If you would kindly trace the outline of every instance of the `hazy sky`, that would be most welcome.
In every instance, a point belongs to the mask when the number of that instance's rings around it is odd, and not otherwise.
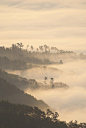
[[[51,46],[56,46],[60,49],[78,51],[82,52],[86,52],[85,48],[86,46],[86,0],[75,0],[77,1],[71,0],[53,0],[53,3],[52,0],[11,0],[0,0],[0,45],[12,46],[10,45],[13,43],[21,42],[25,45],[29,44],[37,47],[38,45],[42,45],[46,44]]]

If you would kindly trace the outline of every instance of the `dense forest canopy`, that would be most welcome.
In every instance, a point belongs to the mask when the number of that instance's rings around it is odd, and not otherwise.
[[[6,128],[4,127],[9,128],[9,127],[16,128],[25,128],[23,127],[27,128],[29,127],[33,128],[37,127],[35,128],[49,128],[47,127],[52,128],[86,128],[86,124],[84,123],[79,123],[76,121],[71,121],[68,123],[67,123],[64,121],[60,121],[58,118],[59,114],[56,112],[53,113],[51,110],[47,109],[46,112],[42,111],[36,107],[26,106],[28,105],[14,104],[10,103],[7,101],[1,101],[0,104],[0,128]]]

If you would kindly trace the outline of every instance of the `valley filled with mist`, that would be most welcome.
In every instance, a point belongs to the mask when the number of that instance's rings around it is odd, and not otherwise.
[[[23,44],[22,43],[18,43],[16,44],[12,44],[12,47],[6,48],[8,47],[2,46],[4,47],[0,47],[0,78],[2,78],[7,81],[0,80],[6,85],[6,82],[15,85],[15,89],[17,88],[24,92],[19,92],[19,97],[21,97],[25,99],[25,94],[23,93],[26,93],[33,96],[32,101],[34,97],[38,100],[30,104],[32,105],[36,105],[44,110],[49,107],[50,108],[54,111],[57,111],[59,114],[59,119],[68,122],[72,120],[76,120],[79,122],[86,122],[86,101],[86,55],[82,53],[78,54],[72,51],[67,51],[61,50],[56,47],[50,47],[46,45],[37,47],[35,50],[34,46],[29,46],[28,44],[26,49],[23,48]],[[14,103],[16,103],[16,98],[7,96],[8,98],[3,97],[3,91],[1,91],[2,97],[0,100],[5,100],[5,99],[11,102],[14,98]],[[24,102],[21,98],[21,102],[19,103],[24,103],[28,105],[27,100],[29,96],[26,96],[26,101]],[[17,99],[17,104],[18,102],[20,99]],[[45,109],[41,106],[44,105]]]
[[[86,0],[53,0],[0,0],[0,128],[86,128]]]
[[[41,99],[47,103],[52,109],[54,109],[59,112],[60,116],[60,119],[68,121],[73,120],[77,120],[80,122],[85,122],[86,117],[85,113],[86,113],[86,76],[86,60],[76,60],[72,61],[69,61],[61,65],[48,65],[47,68],[43,69],[44,68],[33,68],[28,70],[22,71],[8,71],[8,72],[19,75],[20,76],[29,79],[34,79],[38,82],[44,84],[44,86],[45,86],[48,86],[44,89],[40,89],[42,88],[35,90],[31,90],[30,88],[26,88],[23,90],[27,93],[30,93],[36,97],[37,99]],[[60,88],[50,88],[51,84],[49,84],[50,82],[50,78],[54,78],[54,84],[56,83],[60,83]],[[44,83],[44,79],[46,75],[47,78],[46,83],[47,83],[46,85]],[[62,89],[61,85],[63,82],[65,86],[66,85],[69,87],[64,86]],[[81,115],[79,116],[78,117],[78,112]],[[49,88],[48,90],[46,89]]]

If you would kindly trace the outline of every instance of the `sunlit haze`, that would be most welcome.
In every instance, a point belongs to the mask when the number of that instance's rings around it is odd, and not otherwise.
[[[58,112],[60,116],[59,117],[60,119],[68,122],[71,120],[76,120],[79,122],[86,122],[86,0],[28,0],[0,0],[0,50],[4,51],[2,54],[0,51],[0,63],[2,62],[1,68],[10,73],[18,76],[15,76],[16,82],[22,79],[23,83],[27,82],[27,81],[31,82],[35,81],[36,85],[39,84],[40,88],[36,89],[33,89],[28,86],[32,83],[25,87],[22,83],[23,90],[26,93],[30,94],[37,98],[38,100],[42,100],[50,106],[50,108]],[[61,86],[65,85],[65,88],[54,88],[53,82],[57,82],[56,84]],[[41,87],[42,86],[46,86],[49,85],[48,89]],[[9,47],[8,49],[4,49],[7,47]],[[52,83],[52,86],[48,84]],[[22,88],[20,85],[18,87]],[[10,79],[9,77],[6,78]],[[42,48],[39,47],[42,46]],[[15,84],[16,83],[10,83]]]
[[[61,0],[55,1],[57,0],[53,0],[53,2],[50,0],[26,0],[24,1],[20,0],[14,1],[16,0],[9,1],[11,0],[4,0],[2,1],[0,0],[0,45],[3,46],[3,45],[7,46],[11,46],[11,44],[14,44],[18,42],[22,42],[26,47],[27,44],[31,45],[35,45],[33,46],[36,47],[39,45],[43,45],[46,44],[50,46],[53,46],[51,45],[58,47],[59,49],[76,51],[77,52],[82,52],[86,53],[86,48],[85,50],[86,44],[86,1],[84,0],[75,0],[77,1],[67,0],[65,1]]]

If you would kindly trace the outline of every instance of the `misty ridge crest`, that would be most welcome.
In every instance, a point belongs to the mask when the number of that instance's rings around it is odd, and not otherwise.
[[[0,77],[7,80],[8,82],[15,85],[19,88],[23,90],[28,89],[26,88],[35,89],[49,89],[47,88],[52,89],[53,89],[52,85],[50,86],[51,85],[46,85],[46,86],[42,83],[38,82],[34,79],[29,79],[29,80],[25,78],[23,78],[17,75],[10,74],[1,69],[0,70]],[[57,83],[57,82],[52,83],[54,84],[54,88],[68,88],[68,85],[65,84],[60,82]]]
[[[62,50],[59,50],[55,47],[51,47],[51,51],[49,47],[50,46],[45,45],[43,46],[39,46],[39,48],[35,49],[38,51],[34,51],[34,47],[32,45],[30,49],[32,51],[28,51],[29,45],[27,45],[27,49],[22,49],[24,45],[22,43],[18,43],[16,44],[12,44],[12,47],[10,48],[0,47],[1,56],[0,59],[0,67],[4,69],[17,70],[24,70],[34,68],[39,68],[37,67],[41,68],[42,67],[39,65],[34,65],[37,64],[45,65],[49,64],[47,65],[52,64],[63,64],[62,60],[59,61],[61,62],[55,62],[48,60],[47,55],[48,53],[48,57],[50,54],[50,56],[54,55],[53,56],[58,53],[58,54],[67,53],[74,53],[72,52],[66,51],[66,52]],[[64,87],[69,87],[65,84],[60,83],[56,83],[54,84],[56,88],[57,86],[58,88],[62,86],[62,87],[66,88]],[[41,83],[39,83],[39,86],[36,82],[37,81],[31,80],[35,82],[35,85],[34,88],[41,87],[41,85],[43,89],[43,84]],[[43,66],[42,68],[46,69],[46,66]],[[26,81],[28,80],[25,80],[25,82],[24,84],[28,83],[27,84],[29,83],[27,82]],[[54,70],[54,68],[49,68],[53,70]],[[54,52],[55,50],[55,53],[52,53],[52,51]],[[30,79],[29,82],[31,85]],[[55,69],[55,70],[60,71],[56,69]],[[46,88],[49,86],[44,87]],[[38,58],[42,57],[41,58],[41,59]],[[45,60],[44,58],[45,55]],[[9,80],[8,82],[10,82]],[[17,83],[16,84],[17,86]]]
[[[68,59],[86,59],[86,55],[85,55],[82,53],[81,53],[78,55],[72,51],[68,51],[60,50],[56,47],[50,47],[46,45],[42,46],[39,46],[39,48],[35,48],[32,46],[27,45],[27,48],[26,49],[22,48],[25,46],[21,43],[16,43],[18,44],[12,44],[12,47],[8,48],[3,47],[5,46],[1,47],[0,48],[0,56],[3,57],[7,57],[5,58],[0,58],[4,60],[4,59],[8,59],[7,61],[11,61],[9,59],[14,60],[21,60],[23,63],[23,61],[28,63],[43,64],[61,64],[63,63],[61,59],[60,61],[61,58]]]
[[[54,88],[52,87],[59,88],[67,88],[70,83],[67,86],[66,82],[60,82],[62,81],[57,82],[55,79],[55,83],[54,81],[54,78],[57,79],[56,76],[58,77],[58,81],[60,77],[64,77],[64,75],[69,75],[67,74],[62,74],[65,73],[65,72],[54,67],[51,65],[58,65],[58,67],[62,67],[62,65],[64,65],[73,61],[74,62],[81,60],[82,61],[86,59],[86,55],[85,55],[82,53],[81,53],[78,55],[72,51],[68,51],[60,50],[56,47],[50,47],[46,45],[42,46],[38,46],[40,47],[35,49],[33,46],[30,46],[28,44],[26,49],[22,48],[25,46],[21,43],[16,43],[18,44],[12,44],[12,47],[8,48],[2,47],[0,47],[0,68],[7,70],[7,72],[12,73],[18,73],[21,77],[14,75],[16,76],[10,75],[12,74],[7,74],[7,73],[1,70],[1,77],[6,79],[7,81],[12,83],[13,84],[17,84],[15,85],[21,89],[28,88],[30,88],[29,87],[34,89],[35,88],[46,88],[44,89],[50,88]],[[35,75],[34,77],[34,73],[37,71],[38,73],[38,78],[40,73],[45,74],[42,79],[44,79],[44,84],[42,81],[42,83],[37,81]],[[47,83],[47,78],[45,81],[45,77],[50,78],[51,80],[50,83]],[[50,72],[51,75],[52,71],[54,74],[48,77],[47,74],[47,72]],[[22,76],[22,74],[26,74],[24,73],[32,74],[32,78],[30,75],[27,75],[27,78],[26,75]],[[71,76],[70,77],[76,72],[72,71],[70,73]],[[19,69],[19,73],[18,71]],[[32,73],[33,71],[33,75]],[[53,77],[53,75],[55,76]],[[29,77],[29,81],[28,79]],[[53,79],[52,81],[52,77]],[[39,72],[40,71],[42,72]],[[25,78],[22,78],[23,77]]]

